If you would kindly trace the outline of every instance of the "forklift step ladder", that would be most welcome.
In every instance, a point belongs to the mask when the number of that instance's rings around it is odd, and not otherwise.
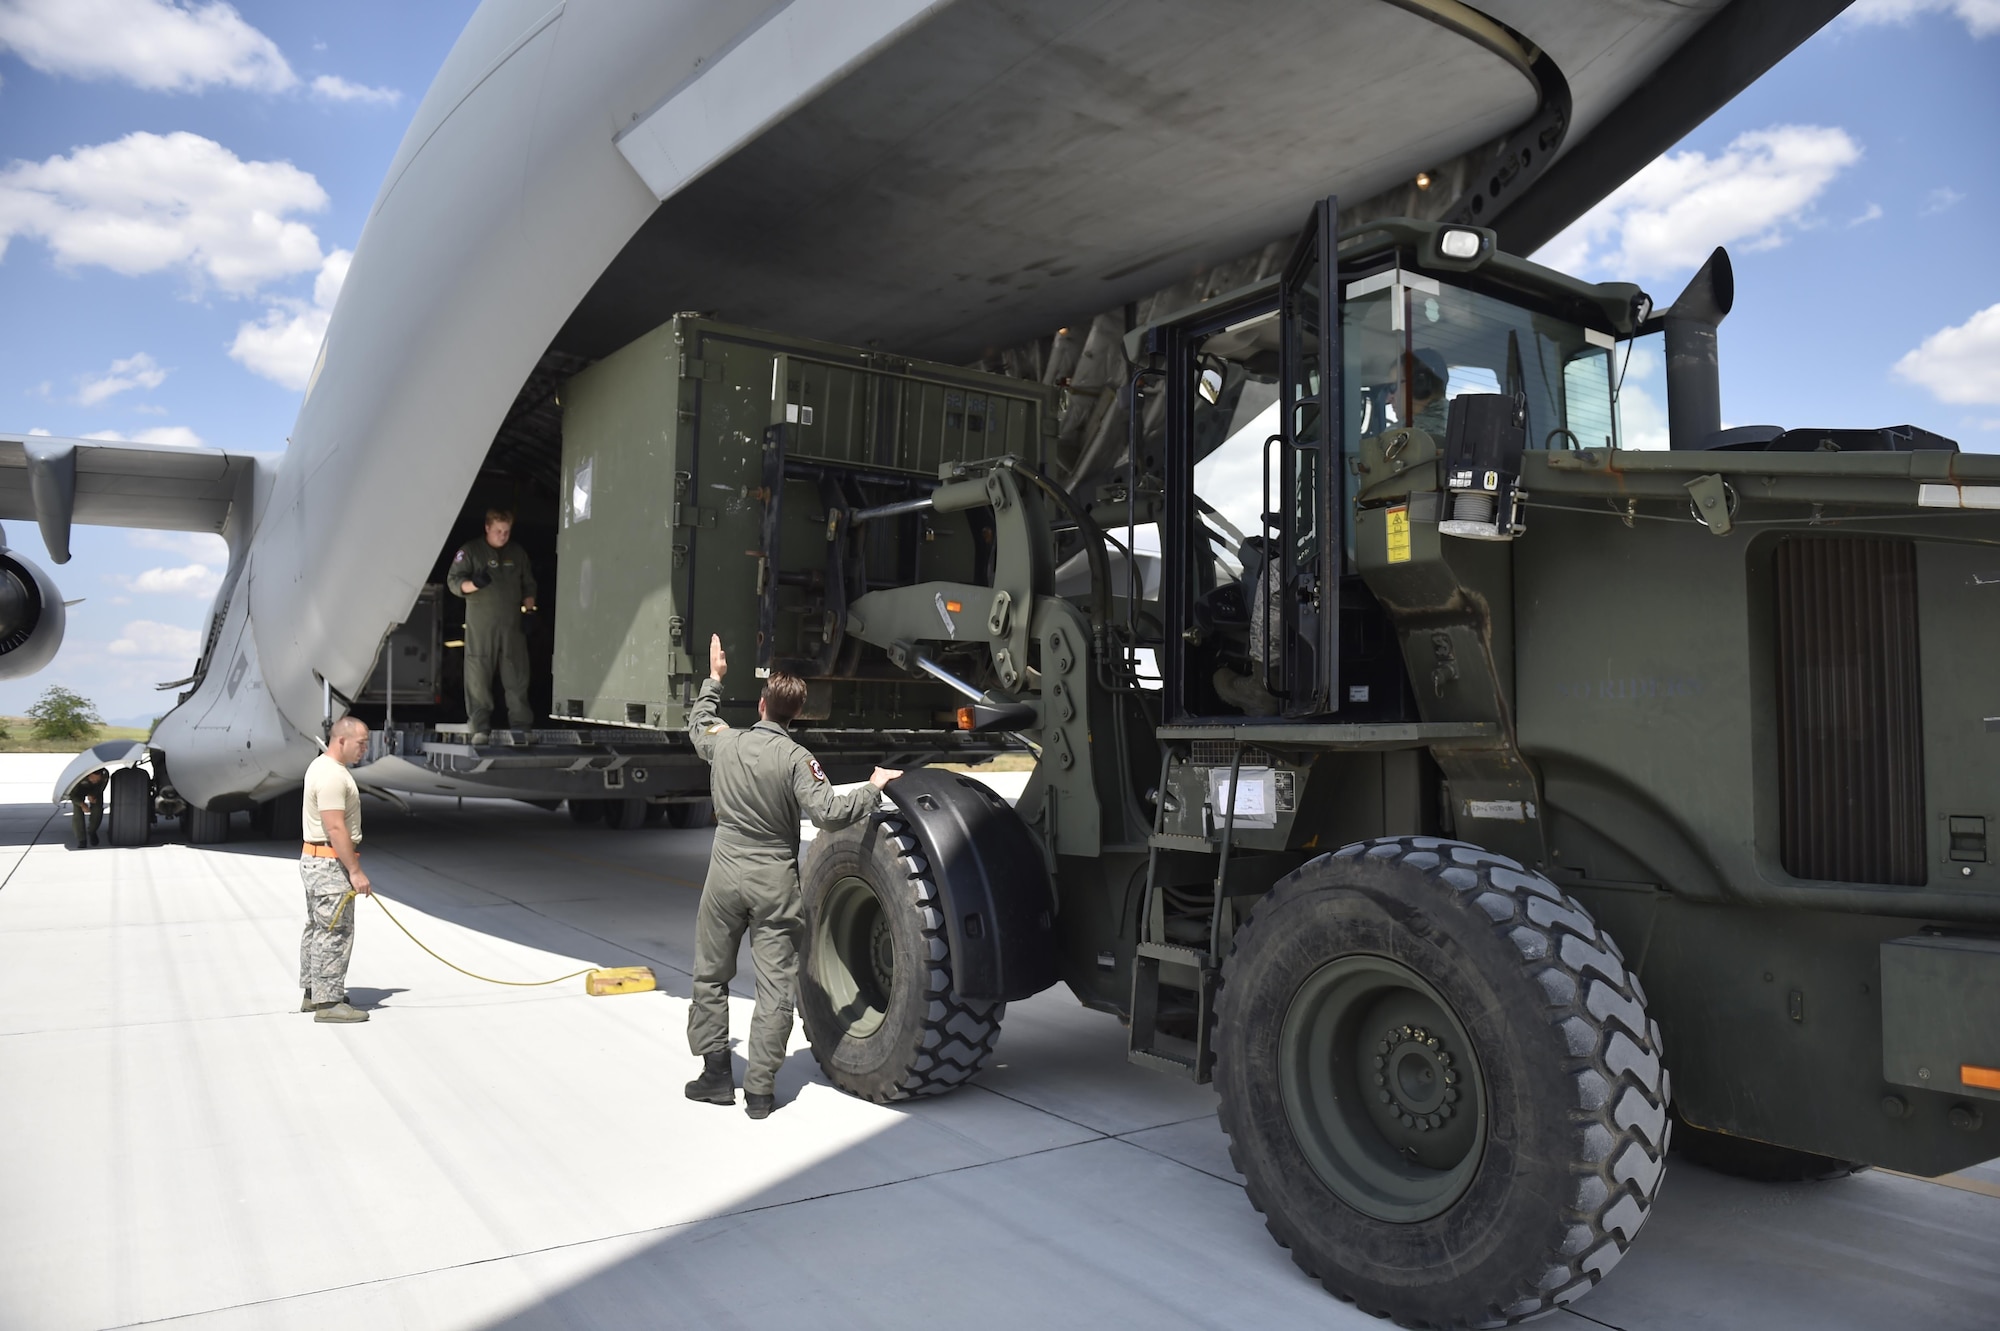
[[[1224,888],[1235,828],[1236,787],[1241,771],[1243,743],[1235,742],[1219,846],[1212,838],[1165,833],[1167,779],[1174,756],[1171,745],[1162,758],[1153,832],[1149,837],[1148,871],[1140,935],[1135,952],[1128,1060],[1139,1065],[1188,1077],[1200,1084],[1212,1079],[1215,1003],[1220,981],[1221,951],[1229,936],[1230,912]],[[1159,879],[1161,850],[1215,854],[1216,868],[1212,882],[1206,950],[1168,939],[1166,893]],[[1193,1040],[1163,1034],[1159,1028],[1164,990],[1193,995],[1195,1014]]]

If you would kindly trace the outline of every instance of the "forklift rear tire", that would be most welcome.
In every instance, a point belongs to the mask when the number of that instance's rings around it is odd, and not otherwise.
[[[669,806],[648,801],[643,807],[642,825],[649,828],[660,826],[667,821]]]
[[[1706,1129],[1688,1123],[1675,1114],[1674,1149],[1686,1161],[1718,1173],[1759,1182],[1786,1183],[1827,1181],[1846,1177],[1869,1168],[1865,1164],[1776,1145]]]
[[[183,813],[183,831],[189,845],[209,845],[226,843],[229,837],[230,814],[226,811],[215,811],[189,805]]]
[[[617,830],[635,830],[645,826],[646,801],[642,798],[608,799],[603,801],[605,826]]]
[[[592,826],[602,824],[605,819],[605,801],[593,799],[580,799],[572,798],[566,801],[568,813],[572,822],[581,826]]]
[[[834,1086],[875,1103],[940,1094],[971,1080],[995,1050],[1005,1009],[1003,1002],[961,999],[953,990],[952,965],[940,893],[923,852],[900,817],[878,814],[863,824],[818,836],[802,865],[805,943],[799,985],[800,1013],[816,1059]]]
[[[152,818],[152,794],[149,774],[141,768],[127,767],[112,772],[107,786],[109,835],[110,845],[122,847],[144,846],[148,840]]]
[[[1362,842],[1309,863],[1276,884],[1237,933],[1222,975],[1215,1070],[1221,1122],[1252,1202],[1299,1267],[1363,1309],[1414,1326],[1506,1325],[1569,1302],[1592,1288],[1629,1248],[1657,1196],[1670,1133],[1668,1075],[1661,1062],[1659,1029],[1617,947],[1580,905],[1513,860],[1462,842],[1413,837]]]

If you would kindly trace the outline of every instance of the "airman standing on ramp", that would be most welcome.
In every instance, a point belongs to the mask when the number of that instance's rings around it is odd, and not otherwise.
[[[528,700],[529,670],[527,641],[522,625],[522,612],[536,609],[537,585],[526,553],[510,543],[514,514],[501,508],[487,511],[483,539],[468,542],[454,553],[445,579],[449,590],[466,602],[464,661],[464,690],[472,742],[481,744],[489,739],[494,707],[493,676],[497,666],[505,698],[509,727],[520,730],[532,728],[533,720]]]

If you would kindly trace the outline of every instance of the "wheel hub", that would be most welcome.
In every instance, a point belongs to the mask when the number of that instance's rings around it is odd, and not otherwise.
[[[874,979],[880,994],[887,995],[892,989],[894,970],[894,941],[889,922],[885,915],[878,912],[875,916],[870,939],[870,961]]]
[[[1321,1181],[1351,1207],[1378,1219],[1402,1223],[1425,1220],[1446,1211],[1469,1187],[1483,1157],[1486,1131],[1483,1083],[1473,1043],[1438,989],[1416,971],[1388,957],[1356,953],[1329,961],[1304,980],[1291,998],[1279,1031],[1279,1091],[1295,1143]]]
[[[882,1026],[893,987],[895,945],[892,925],[873,887],[861,877],[845,876],[835,882],[819,905],[817,925],[807,963],[831,1003],[834,1018],[849,1038],[866,1039]]]
[[[1453,1055],[1436,1034],[1422,1026],[1404,1024],[1386,1029],[1375,1050],[1373,1079],[1378,1103],[1389,1108],[1403,1127],[1424,1131],[1439,1128],[1457,1111],[1459,1074],[1453,1067]]]

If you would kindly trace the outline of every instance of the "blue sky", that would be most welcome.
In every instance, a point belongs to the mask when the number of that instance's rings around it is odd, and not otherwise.
[[[0,427],[281,451],[346,259],[416,104],[474,6],[473,0],[298,0],[230,6],[203,0],[0,0]],[[1713,245],[1728,244],[1737,267],[1737,307],[1722,330],[1724,413],[1729,424],[1923,425],[1979,450],[2000,450],[2000,247],[1992,243],[2000,102],[2000,0],[1863,0],[1544,251],[1541,258],[1593,278],[1631,278],[1669,301]],[[50,682],[77,688],[115,720],[149,720],[169,698],[151,686],[187,674],[223,557],[219,538],[78,529],[73,562],[53,572],[74,606],[63,651],[40,677],[0,684],[0,713],[19,713]],[[1658,431],[1659,378],[1642,352],[1629,377],[1628,443]],[[16,522],[6,534],[29,558],[45,558],[33,527]]]

